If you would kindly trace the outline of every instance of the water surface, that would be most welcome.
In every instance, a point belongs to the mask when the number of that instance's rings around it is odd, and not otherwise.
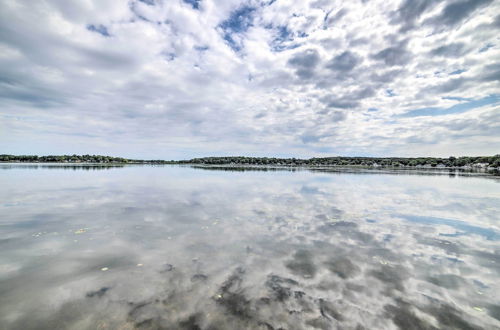
[[[500,246],[499,242],[500,184],[498,177],[397,171],[226,171],[174,166],[89,167],[0,164],[0,329],[427,329],[500,329]]]

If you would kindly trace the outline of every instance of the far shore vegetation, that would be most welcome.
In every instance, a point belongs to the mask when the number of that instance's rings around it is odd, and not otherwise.
[[[443,168],[467,168],[500,169],[500,153],[494,156],[462,157],[450,157],[446,158],[424,157],[407,158],[399,157],[329,157],[304,159],[294,158],[245,157],[213,157],[195,158],[188,160],[145,160],[131,159],[98,155],[52,155],[46,156],[24,155],[14,155],[0,154],[0,162],[19,163],[66,163],[111,164],[184,164],[207,165],[232,165],[239,166],[243,165],[264,166],[301,166],[305,167],[328,166],[355,166],[378,167],[420,167]]]

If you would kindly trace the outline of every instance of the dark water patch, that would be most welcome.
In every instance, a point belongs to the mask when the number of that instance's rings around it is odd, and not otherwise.
[[[489,306],[488,304],[487,310],[489,315],[499,321],[500,321],[500,305],[490,304]]]
[[[446,326],[452,329],[471,330],[479,330],[484,328],[474,324],[472,324],[464,319],[465,314],[453,307],[447,304],[440,304],[437,306],[429,306],[424,309],[426,312],[434,316],[438,321],[442,327]]]
[[[106,303],[100,302],[89,304],[88,299],[85,298],[64,303],[55,309],[45,310],[42,305],[34,309],[28,309],[26,317],[17,320],[9,324],[6,323],[0,324],[0,329],[44,330],[65,329],[73,328],[75,324],[106,324],[110,328],[117,328],[119,323],[123,324],[125,322],[115,320],[123,315],[118,314],[109,316]]]
[[[395,236],[391,234],[386,234],[385,236],[384,234],[383,241],[386,243],[388,243],[392,241],[393,238],[394,240]]]
[[[252,317],[253,313],[250,299],[246,297],[244,288],[243,287],[243,276],[245,272],[244,268],[238,267],[219,288],[218,293],[215,297],[217,304],[225,308],[226,311],[233,316],[242,319],[249,319]]]
[[[366,233],[358,231],[354,231],[353,233],[352,231],[350,237],[358,241],[358,244],[362,244],[366,246],[371,246],[374,242],[374,240],[373,235]]]
[[[337,311],[333,304],[328,301],[324,299],[319,299],[319,304],[320,312],[322,316],[330,319],[332,318],[339,321],[343,321],[344,317]]]
[[[413,312],[410,304],[400,302],[396,305],[387,305],[383,307],[388,317],[391,318],[394,323],[399,329],[404,330],[438,330],[426,321],[421,319],[414,314],[416,313]]]
[[[496,272],[496,273],[500,273],[500,250],[494,250],[493,252],[481,250],[473,250],[468,252],[468,254],[474,257],[477,264],[481,266],[492,270]]]
[[[150,301],[146,301],[144,302],[137,303],[129,302],[128,304],[131,308],[127,315],[133,319],[135,319],[139,313],[140,313],[143,308],[153,303]]]
[[[231,290],[242,290],[243,276],[245,273],[245,269],[241,267],[237,267],[233,272],[222,285],[221,284],[220,290],[222,293],[227,292]]]
[[[405,280],[409,277],[409,273],[404,267],[397,265],[383,265],[376,269],[373,270],[367,273],[376,278],[385,284],[389,288],[394,289],[400,291],[405,291],[405,287],[404,284]]]
[[[355,222],[341,221],[337,221],[335,222],[329,223],[322,227],[323,229],[324,227],[324,232],[330,233],[333,232],[343,232],[355,230],[358,228],[358,224],[354,223]]]
[[[484,283],[483,282],[476,279],[473,279],[472,281],[474,285],[476,285],[478,288],[483,289],[487,289],[490,287]]]
[[[306,324],[313,328],[318,329],[325,330],[329,330],[333,329],[332,325],[332,321],[327,318],[323,317],[318,317],[316,318],[310,319],[306,321]]]
[[[210,255],[217,251],[217,248],[214,246],[205,242],[197,242],[186,246],[187,251],[188,250],[189,250],[197,252],[203,252],[203,254],[207,254]]]
[[[272,325],[267,322],[260,321],[259,323],[258,321],[258,326],[262,329],[271,330],[275,330],[276,328],[272,326]],[[277,328],[280,329],[284,329],[282,328]]]
[[[291,270],[292,273],[298,276],[301,276],[305,278],[313,278],[316,274],[317,270],[314,263],[313,252],[306,250],[297,250],[293,256],[293,259],[285,263],[286,267]]]
[[[174,270],[174,266],[172,264],[168,264],[169,263],[162,265],[162,266],[159,272],[161,273],[172,272],[170,271]]]
[[[462,253],[466,252],[466,249],[460,244],[446,240],[433,238],[429,237],[425,237],[420,235],[415,235],[416,238],[418,242],[419,243],[423,245],[433,246],[441,249],[451,254],[459,255]]]
[[[257,305],[266,306],[270,305],[272,300],[268,297],[262,297],[257,300]]]
[[[251,301],[247,298],[243,292],[227,292],[223,294],[217,299],[217,303],[225,308],[227,312],[233,316],[243,319],[247,319],[251,318],[252,314]]]
[[[302,291],[294,291],[294,296],[296,299],[300,299],[305,297],[306,295],[306,293]]]
[[[374,240],[373,235],[363,232],[358,229],[358,224],[354,222],[344,221],[337,221],[335,222],[330,222],[317,227],[317,232],[330,236],[335,234],[337,235],[341,235],[344,237],[349,237],[360,242],[361,243],[366,245],[373,244]]]
[[[329,215],[336,218],[339,218],[343,216],[345,212],[342,210],[334,206],[331,206],[329,210]]]
[[[207,275],[203,274],[199,273],[201,274],[194,274],[191,278],[191,282],[203,282],[207,281],[208,277]]]
[[[273,298],[278,301],[282,302],[289,299],[291,297],[292,293],[291,287],[295,286],[299,286],[298,282],[292,279],[286,278],[276,275],[269,275],[267,280],[266,285],[270,292]]]
[[[154,319],[150,318],[135,323],[135,327],[141,329],[152,329],[153,327],[157,329],[161,329],[159,328],[154,326]]]
[[[133,324],[135,328],[142,329],[168,329],[173,327],[169,318],[169,311],[165,307],[164,303],[159,299],[151,299],[151,300],[134,303],[129,301],[128,305],[130,308],[127,319],[129,324]]]
[[[381,258],[387,261],[395,263],[397,262],[401,262],[405,259],[398,252],[384,247],[380,247],[376,244],[375,244],[367,249],[366,250],[366,254],[371,257],[376,259],[380,259]]]
[[[453,274],[438,274],[440,275],[435,275],[428,278],[427,280],[431,283],[438,286],[448,289],[452,289],[456,290],[468,283],[461,277]]]
[[[341,278],[344,279],[350,278],[356,276],[360,272],[360,268],[352,262],[349,258],[345,257],[335,257],[324,263],[329,271],[335,274]]]
[[[293,291],[293,304],[288,305],[290,306],[294,306],[295,311],[300,314],[304,313],[305,314],[314,313],[317,309],[316,307],[317,303],[317,299],[306,294],[305,292],[301,291]]]
[[[345,285],[346,290],[357,292],[361,293],[362,292],[366,289],[365,285],[361,284],[347,282]]]
[[[178,329],[189,330],[200,330],[203,328],[199,325],[203,323],[201,321],[203,317],[202,314],[198,313],[196,314],[190,315],[187,319],[180,321],[178,325]]]
[[[315,215],[315,218],[320,221],[326,222],[329,221],[329,217],[325,214],[319,214]]]
[[[91,297],[96,297],[100,298],[104,296],[110,289],[110,287],[103,287],[96,291],[87,292],[86,297],[93,298]]]

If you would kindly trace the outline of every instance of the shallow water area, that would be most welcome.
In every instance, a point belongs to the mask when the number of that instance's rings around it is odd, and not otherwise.
[[[0,329],[500,329],[500,180],[498,176],[413,171],[338,170],[332,171],[306,170],[240,171],[181,166],[96,166],[0,164]]]

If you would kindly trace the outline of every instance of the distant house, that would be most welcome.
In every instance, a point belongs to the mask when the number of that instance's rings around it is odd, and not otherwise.
[[[475,163],[477,164],[473,164],[472,167],[479,168],[487,168],[489,165],[489,163]]]

